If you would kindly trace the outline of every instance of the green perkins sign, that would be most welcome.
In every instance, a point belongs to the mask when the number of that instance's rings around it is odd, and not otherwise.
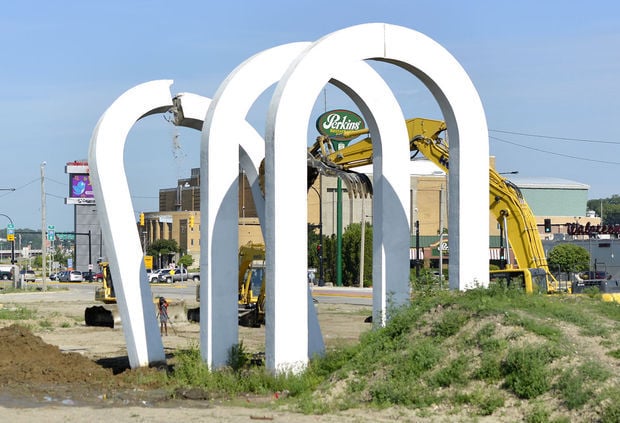
[[[351,111],[345,110],[333,110],[324,113],[316,120],[316,128],[321,134],[326,136],[335,141],[347,141],[357,137],[358,136],[348,137],[343,136],[344,131],[352,131],[365,129],[365,124],[361,116]]]

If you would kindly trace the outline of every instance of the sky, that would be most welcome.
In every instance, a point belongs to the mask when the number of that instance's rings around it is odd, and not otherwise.
[[[91,134],[102,113],[124,92],[141,83],[161,79],[173,79],[172,93],[191,92],[211,98],[229,73],[254,54],[285,43],[316,40],[336,30],[363,23],[380,22],[404,26],[429,36],[449,51],[464,68],[479,93],[487,119],[490,149],[499,172],[519,171],[519,176],[568,179],[590,185],[588,199],[604,198],[619,194],[620,150],[620,128],[616,119],[620,111],[620,2],[596,0],[588,3],[566,0],[504,2],[494,1],[341,0],[184,1],[136,0],[81,1],[77,0],[25,0],[3,4],[0,16],[1,51],[0,86],[2,170],[0,174],[0,228],[12,221],[16,228],[40,229],[43,221],[41,177],[44,173],[45,221],[59,231],[73,231],[74,206],[64,204],[69,192],[69,178],[64,169],[67,162],[87,159]],[[189,177],[191,169],[199,167],[200,132],[173,126],[163,114],[140,120],[130,131],[123,162],[136,215],[143,211],[157,211],[159,188],[175,188],[178,179]],[[386,64],[373,64],[392,88],[406,117],[443,118],[435,101],[419,80],[402,70]],[[351,102],[335,87],[327,86],[315,104],[315,115],[309,118],[309,127],[323,110],[351,107]],[[262,133],[272,89],[259,98],[248,114],[248,121]],[[309,143],[315,137],[309,129]]]

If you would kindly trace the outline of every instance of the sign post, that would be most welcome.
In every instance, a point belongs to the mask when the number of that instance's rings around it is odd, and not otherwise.
[[[11,264],[15,265],[15,252],[14,248],[15,244],[15,228],[13,223],[9,223],[7,226],[7,241],[11,242]]]
[[[356,131],[365,129],[365,124],[363,118],[358,114],[348,110],[339,110],[328,111],[319,116],[316,122],[316,127],[319,132],[330,140],[335,151],[339,150],[346,147],[352,139],[358,136],[345,136],[345,131]],[[342,286],[342,234],[343,230],[342,225],[342,181],[338,177],[337,184],[337,198],[336,233],[337,237],[336,252],[336,286]]]
[[[53,225],[48,225],[47,228],[47,240],[50,241],[54,241],[55,237],[55,226]]]

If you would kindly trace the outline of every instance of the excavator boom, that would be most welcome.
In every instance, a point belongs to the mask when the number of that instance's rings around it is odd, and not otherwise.
[[[490,210],[499,223],[501,228],[505,228],[515,260],[519,269],[542,269],[547,276],[546,291],[553,292],[559,290],[558,283],[550,273],[534,215],[522,195],[518,187],[502,176],[490,166],[489,173],[489,184]],[[445,172],[449,173],[449,151],[447,141],[439,136],[447,129],[444,122],[430,119],[415,118],[406,121],[407,128],[410,141],[410,150],[416,154],[420,152]],[[372,141],[369,137],[330,155],[329,159],[345,168],[354,167],[358,165],[372,163]],[[354,136],[368,133],[368,129],[357,131],[345,131],[345,136]]]

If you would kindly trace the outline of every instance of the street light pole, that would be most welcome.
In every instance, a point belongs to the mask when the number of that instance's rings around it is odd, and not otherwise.
[[[317,193],[319,200],[319,244],[320,248],[319,260],[319,277],[318,286],[324,286],[323,256],[322,241],[323,243],[323,232],[322,209],[322,175],[319,175],[319,188],[318,192],[314,186],[311,188]]]
[[[11,242],[11,264],[15,264],[15,245],[14,238]],[[13,221],[12,220],[8,215],[0,213],[0,216],[3,216],[7,218],[12,226],[14,225]],[[7,237],[8,239],[8,235],[7,233]]]
[[[11,244],[11,265],[15,266],[16,261],[15,258],[15,245],[14,234],[13,232],[13,237],[10,242]],[[8,215],[0,213],[0,215],[6,217],[9,221],[13,231],[14,231],[14,224],[12,220]],[[18,271],[14,271],[14,284],[16,288],[17,286],[17,281],[19,276]],[[7,240],[8,238],[8,230],[7,228]]]

